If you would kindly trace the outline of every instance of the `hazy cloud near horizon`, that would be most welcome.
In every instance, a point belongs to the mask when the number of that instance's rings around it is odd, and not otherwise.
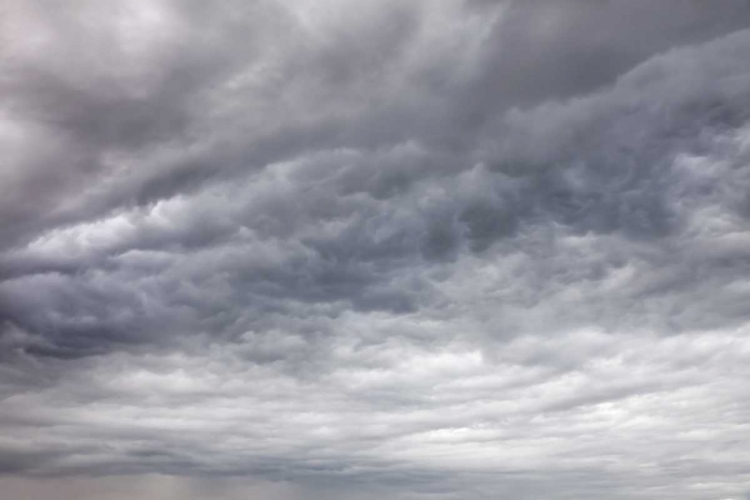
[[[473,499],[743,499],[750,489],[750,137],[750,5],[745,1],[462,1],[328,0],[60,2],[10,0],[0,14],[0,333],[0,488],[15,499],[188,498]]]

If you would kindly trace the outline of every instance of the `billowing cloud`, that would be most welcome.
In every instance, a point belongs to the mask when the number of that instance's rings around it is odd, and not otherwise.
[[[608,2],[364,1],[267,1],[206,6],[199,2],[9,2],[2,22],[0,140],[5,156],[0,176],[0,488],[20,498],[311,498],[605,498],[740,498],[747,493],[750,420],[748,401],[750,216],[750,11],[746,3]]]

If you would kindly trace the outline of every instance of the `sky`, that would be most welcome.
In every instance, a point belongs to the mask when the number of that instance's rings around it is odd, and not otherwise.
[[[304,500],[495,500],[750,500],[750,3],[744,0],[356,0],[128,0],[3,0],[0,10],[0,489],[7,500]]]

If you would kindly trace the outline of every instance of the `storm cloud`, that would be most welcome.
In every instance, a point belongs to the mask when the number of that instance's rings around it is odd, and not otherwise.
[[[14,499],[175,498],[491,499],[741,499],[750,492],[750,113],[750,5],[746,2],[629,1],[327,0],[60,2],[9,0],[0,17],[0,446],[0,489]]]

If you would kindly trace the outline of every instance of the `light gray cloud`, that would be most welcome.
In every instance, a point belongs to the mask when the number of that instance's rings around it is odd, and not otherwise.
[[[393,498],[742,498],[748,483],[747,327],[750,116],[750,11],[744,1],[711,6],[685,2],[361,2],[268,1],[207,6],[198,2],[9,3],[3,26],[0,137],[6,155],[0,177],[0,487],[19,498],[205,498],[267,497]]]

